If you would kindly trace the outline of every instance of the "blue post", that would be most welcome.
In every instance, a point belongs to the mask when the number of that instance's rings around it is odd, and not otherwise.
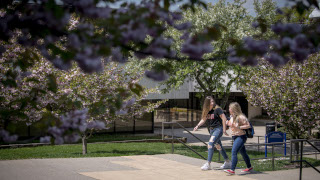
[[[284,154],[286,157],[286,133],[284,133],[284,139],[285,143]]]
[[[267,157],[267,145],[265,145],[265,157]],[[265,135],[265,143],[267,143],[267,135]]]

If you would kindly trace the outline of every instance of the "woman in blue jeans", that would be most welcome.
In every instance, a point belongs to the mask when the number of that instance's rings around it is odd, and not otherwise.
[[[195,132],[201,125],[203,125],[206,121],[208,125],[210,130],[210,137],[208,145],[208,155],[207,162],[200,168],[203,170],[210,170],[211,168],[210,164],[212,160],[213,153],[214,151],[213,146],[215,146],[217,150],[219,150],[225,161],[225,163],[220,167],[226,169],[227,169],[231,167],[231,162],[230,162],[225,150],[222,146],[220,139],[221,138],[223,134],[228,135],[226,132],[226,117],[223,112],[221,108],[217,105],[216,105],[214,100],[211,96],[207,96],[205,100],[203,106],[202,115],[202,119],[194,129]]]
[[[234,102],[229,105],[229,110],[231,117],[229,121],[227,121],[227,125],[230,127],[232,134],[233,141],[234,141],[232,149],[232,162],[231,169],[229,170],[225,170],[225,172],[231,175],[235,175],[235,170],[238,160],[237,154],[240,152],[247,166],[247,168],[240,172],[247,172],[245,173],[252,171],[253,169],[251,165],[250,159],[246,151],[245,145],[244,145],[247,139],[246,133],[245,130],[246,129],[250,128],[250,124],[247,119],[245,115],[242,113],[240,105],[236,102]]]

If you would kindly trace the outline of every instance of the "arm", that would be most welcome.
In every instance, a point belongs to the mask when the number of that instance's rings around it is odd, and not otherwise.
[[[226,130],[230,129],[229,128],[229,125],[228,124],[229,120],[227,118],[226,123]]]
[[[206,119],[201,119],[197,126],[195,127],[193,131],[195,131],[202,125],[206,122]]]
[[[228,136],[228,135],[226,131],[226,124],[227,120],[225,114],[224,113],[220,115],[220,119],[221,118],[223,122],[222,121],[223,129],[223,133]]]
[[[239,117],[239,122],[240,120],[242,125],[238,127],[241,129],[249,129],[251,127],[249,122],[248,121],[246,117],[242,116]]]

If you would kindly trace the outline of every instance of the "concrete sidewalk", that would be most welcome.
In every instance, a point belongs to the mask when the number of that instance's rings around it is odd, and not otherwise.
[[[189,180],[200,179],[235,180],[260,179],[265,180],[288,179],[293,180],[299,178],[299,169],[283,171],[269,172],[256,172],[252,174],[241,174],[239,169],[236,170],[237,175],[233,176],[229,176],[221,170],[217,169],[222,164],[216,163],[212,163],[214,170],[206,171],[201,171],[200,167],[206,161],[198,159],[174,154],[165,154],[163,155],[147,155],[137,156],[115,157],[80,158],[50,159],[9,160],[0,161],[0,178],[6,180],[39,180],[41,179],[52,180],[56,179],[63,180],[77,179],[82,180],[103,179],[113,180],[143,180],[147,179],[152,180],[173,180],[178,179]],[[303,168],[303,180],[312,180],[319,179],[320,175],[312,169],[308,168]]]

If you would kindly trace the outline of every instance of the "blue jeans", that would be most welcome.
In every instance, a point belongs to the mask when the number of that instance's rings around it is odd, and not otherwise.
[[[210,137],[208,145],[208,162],[210,162],[212,161],[212,157],[214,152],[214,150],[213,146],[215,146],[217,150],[219,150],[224,159],[227,160],[229,159],[227,155],[225,150],[222,145],[221,142],[220,138],[222,137],[223,133],[223,127],[222,126],[215,128],[211,130],[210,131]]]
[[[238,160],[238,156],[237,158],[238,151],[241,154],[247,166],[247,168],[250,168],[251,166],[250,159],[247,153],[244,145],[247,139],[247,136],[245,135],[241,135],[243,136],[234,136],[232,137],[234,141],[232,149],[232,163],[231,170],[233,170],[234,171],[236,167]]]

